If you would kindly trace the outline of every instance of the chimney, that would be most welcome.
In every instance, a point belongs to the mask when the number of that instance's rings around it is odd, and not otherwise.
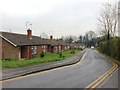
[[[50,39],[51,40],[53,40],[53,36],[51,34]]]
[[[32,36],[32,29],[31,31],[28,27],[27,34],[27,35],[31,40]]]

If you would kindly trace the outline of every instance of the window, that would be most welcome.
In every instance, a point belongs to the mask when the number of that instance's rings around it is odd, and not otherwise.
[[[59,44],[59,50],[61,50],[61,46]]]
[[[42,49],[45,49],[47,47],[44,45],[42,45]]]
[[[55,46],[55,51],[57,51],[57,46]]]
[[[43,52],[46,52],[46,46],[44,45],[42,45]]]
[[[33,46],[31,47],[32,51],[32,55],[37,54],[37,46]]]

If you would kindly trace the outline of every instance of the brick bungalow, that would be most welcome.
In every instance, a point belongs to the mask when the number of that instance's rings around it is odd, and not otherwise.
[[[81,45],[76,43],[71,43],[70,45],[70,49],[80,49]]]
[[[70,49],[69,48],[66,43],[62,40],[56,40],[52,38],[54,37],[50,36],[51,49],[51,53],[58,52],[66,50]]]
[[[2,43],[2,45],[1,43],[2,47],[1,51],[3,52],[0,52],[1,53],[1,57],[0,58],[3,59],[21,59],[21,58],[25,59],[29,59],[35,56],[39,56],[42,51],[44,51],[46,53],[52,53],[61,51],[66,50],[70,49],[69,48],[69,45],[66,45],[64,41],[60,40],[57,40],[53,39],[53,36],[50,36],[50,39],[43,39],[37,36],[32,36],[32,30],[28,29],[27,31],[27,35],[13,33],[7,32],[1,32],[0,37],[0,39]]]

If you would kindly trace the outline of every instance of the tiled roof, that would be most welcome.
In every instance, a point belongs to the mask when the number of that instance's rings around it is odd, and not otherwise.
[[[5,38],[11,42],[12,43],[18,46],[31,45],[41,45],[45,44],[54,45],[62,45],[60,44],[65,45],[65,42],[61,40],[57,40],[53,39],[53,40],[48,39],[44,39],[37,36],[32,36],[31,40],[27,35],[21,34],[12,33],[8,32],[1,32],[1,36]]]

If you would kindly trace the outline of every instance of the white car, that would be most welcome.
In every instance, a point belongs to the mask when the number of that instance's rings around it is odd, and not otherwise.
[[[94,49],[94,46],[91,46],[91,49]]]

